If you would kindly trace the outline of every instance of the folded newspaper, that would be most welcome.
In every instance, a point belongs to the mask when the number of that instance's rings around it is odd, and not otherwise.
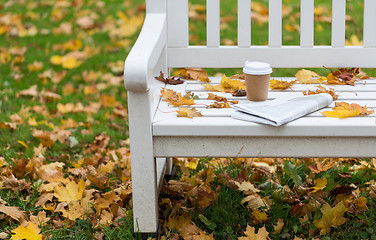
[[[289,99],[276,99],[271,101],[261,102],[249,102],[251,103],[233,105],[232,107],[239,111],[234,111],[231,117],[236,119],[253,122],[271,125],[275,126],[279,126],[299,118],[313,112],[325,107],[331,104],[333,100],[332,96],[326,93],[322,93],[315,95],[311,95]]]

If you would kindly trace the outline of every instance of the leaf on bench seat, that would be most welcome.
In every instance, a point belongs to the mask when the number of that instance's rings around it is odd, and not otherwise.
[[[178,115],[176,116],[181,117],[186,117],[190,118],[197,117],[202,117],[201,111],[200,113],[196,108],[179,108],[178,112],[177,110]]]
[[[300,84],[318,84],[326,82],[327,79],[324,77],[320,76],[316,73],[312,71],[304,69],[300,69],[295,75]]]
[[[361,106],[358,104],[353,103],[351,104],[344,102],[336,102],[335,107],[331,110],[333,111],[326,111],[322,112],[323,115],[327,117],[342,118],[357,116],[365,116],[375,112],[373,111],[375,110],[368,110],[367,106]]]
[[[244,81],[237,80],[235,79],[227,78],[224,74],[221,80],[221,84],[220,85],[216,85],[206,84],[202,86],[206,89],[206,90],[224,92],[227,92],[232,93],[236,91],[246,90],[245,89],[245,85]]]
[[[198,80],[202,82],[210,82],[210,80],[207,72],[199,68],[184,68],[177,70],[175,73],[176,76],[180,76],[185,78],[188,80]]]
[[[164,77],[164,75],[162,71],[160,71],[160,76],[156,77],[155,78],[155,79],[163,82],[167,84],[174,85],[183,84],[184,82],[181,78],[175,77]]]
[[[304,90],[303,93],[305,95],[311,95],[323,93],[327,93],[331,95],[333,98],[333,100],[337,100],[338,99],[338,95],[336,94],[334,89],[333,88],[329,88],[329,90],[322,86],[315,86],[319,89],[316,89],[316,91],[309,90],[305,92]]]
[[[190,92],[186,93],[183,97],[181,94],[169,89],[162,88],[161,91],[162,96],[169,104],[174,106],[176,107],[186,105],[195,105],[192,94]]]
[[[340,68],[338,71],[332,72],[328,75],[327,80],[328,80],[328,84],[350,85],[353,86],[356,80],[356,75],[359,74],[359,68],[354,68],[348,69],[344,68]]]
[[[292,81],[286,81],[280,80],[282,81],[273,79],[271,81],[270,79],[270,84],[269,86],[271,90],[277,89],[281,90],[289,88],[297,82],[296,80]]]

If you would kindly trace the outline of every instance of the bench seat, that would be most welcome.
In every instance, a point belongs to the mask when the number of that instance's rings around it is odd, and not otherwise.
[[[279,157],[283,156],[290,157],[363,157],[376,155],[376,138],[376,116],[372,115],[342,119],[325,117],[319,112],[333,108],[334,102],[328,107],[291,122],[279,127],[269,126],[230,118],[231,114],[235,110],[231,108],[225,108],[219,109],[206,107],[214,102],[214,100],[206,100],[209,92],[203,88],[202,83],[195,81],[187,81],[182,85],[168,85],[164,87],[184,94],[189,91],[198,97],[193,106],[202,113],[202,117],[189,118],[177,116],[178,107],[169,106],[166,101],[160,101],[152,123],[154,151],[155,157],[203,157],[207,156],[230,157],[245,157],[249,156],[270,157]],[[357,81],[355,86],[343,85],[322,85],[327,88],[334,88],[339,97],[337,102],[355,103],[372,108],[376,107],[376,80],[371,79]],[[315,90],[318,84],[296,84],[285,90],[270,90],[268,101],[278,98],[290,98],[303,96],[302,91]],[[212,92],[211,93],[228,98],[228,100],[238,100],[240,104],[247,102],[246,97],[233,97],[230,93]],[[211,85],[220,84],[220,77],[211,77]],[[291,81],[296,78],[273,78],[279,80]],[[333,137],[339,139],[333,141]],[[354,138],[359,138],[355,142]]]

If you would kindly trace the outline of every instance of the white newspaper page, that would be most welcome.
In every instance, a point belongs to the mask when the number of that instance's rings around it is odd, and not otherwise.
[[[237,110],[233,113],[231,117],[236,119],[271,125],[275,126],[279,126],[296,119],[318,110],[329,105],[334,101],[331,95],[324,93],[320,94],[299,97],[286,100],[280,100],[276,99],[267,103],[259,105],[253,103],[241,104],[233,105],[232,107]]]

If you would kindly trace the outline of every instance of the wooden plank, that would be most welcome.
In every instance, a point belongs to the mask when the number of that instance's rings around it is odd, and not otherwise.
[[[344,47],[345,45],[345,25],[346,5],[346,0],[333,0],[332,3],[332,46],[335,47]]]
[[[160,191],[163,184],[164,174],[165,176],[166,170],[166,162],[167,164],[166,158],[156,158],[156,162],[157,176],[157,183],[158,195]]]
[[[322,85],[326,88],[333,88],[337,92],[347,91],[352,92],[376,92],[376,84],[368,85],[359,84],[355,86],[347,85]],[[315,84],[296,84],[285,90],[275,90],[273,91],[285,92],[304,91],[317,89]],[[196,84],[191,84],[187,85],[186,91],[207,91],[202,85]]]
[[[325,136],[329,137],[338,136],[376,136],[376,129],[375,118],[369,118],[357,117],[344,119],[317,117],[308,117],[300,118],[296,120],[279,127],[270,126],[244,121],[234,119],[227,117],[213,117],[179,118],[178,122],[175,116],[167,119],[158,121],[153,123],[153,136],[279,136],[283,137],[290,136]]]
[[[238,68],[243,67],[245,60],[267,62],[273,67],[286,68],[301,68],[314,67],[321,68],[324,66],[329,68],[346,67],[376,68],[376,63],[373,56],[376,56],[376,48],[365,48],[357,46],[349,46],[342,48],[334,48],[326,46],[315,46],[312,48],[303,48],[299,46],[284,46],[280,48],[271,48],[264,46],[253,46],[250,48],[240,48],[236,46],[222,46],[218,48],[210,48],[202,46],[191,46],[187,48],[168,48],[168,59],[169,67],[192,67],[215,68]]]
[[[220,44],[220,1],[218,0],[207,0],[207,46],[210,47],[218,47]]]
[[[287,138],[273,137],[186,137],[180,137],[154,137],[154,151],[157,156],[192,157],[285,157],[355,157],[360,158],[376,156],[376,137],[341,137],[337,138],[333,137],[291,137]]]
[[[314,41],[314,0],[302,0],[301,3],[301,23],[300,30],[301,28],[300,35],[300,46],[303,47],[313,47]]]
[[[281,47],[282,43],[282,0],[269,0],[269,47]]]
[[[251,0],[238,0],[238,46],[241,47],[250,47],[251,43]]]
[[[364,24],[363,26],[364,30],[363,37],[363,41],[364,47],[370,48],[372,47],[376,47],[376,13],[375,15],[376,9],[376,1],[374,0],[364,0]]]
[[[188,0],[167,0],[168,18],[168,47],[187,47],[189,43],[189,34],[188,27],[189,23],[188,12]]]

